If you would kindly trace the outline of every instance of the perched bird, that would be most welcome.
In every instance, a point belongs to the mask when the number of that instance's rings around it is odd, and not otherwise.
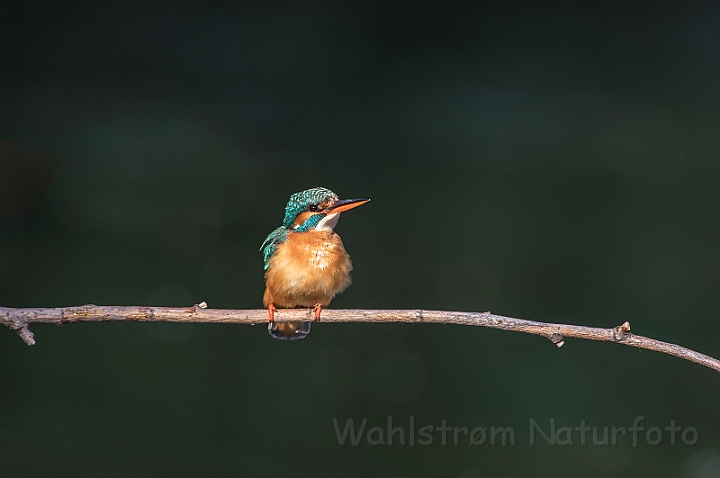
[[[322,307],[326,307],[336,295],[346,289],[351,283],[350,273],[352,264],[340,238],[333,230],[342,212],[367,203],[370,199],[359,199],[339,200],[337,195],[329,189],[316,187],[292,195],[287,203],[283,224],[268,235],[261,247],[264,259],[266,288],[263,299],[264,306],[268,308],[268,331],[271,336],[280,339],[302,339],[309,333],[311,322],[273,322],[275,309],[304,307],[314,308],[314,321],[319,320]]]

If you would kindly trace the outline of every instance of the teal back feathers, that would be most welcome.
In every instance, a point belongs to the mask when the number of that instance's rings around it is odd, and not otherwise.
[[[269,261],[272,255],[277,249],[277,247],[285,241],[290,230],[284,226],[281,226],[269,234],[261,246],[260,250],[263,252],[264,270],[267,270],[269,266]]]
[[[286,206],[283,224],[268,235],[260,248],[263,254],[264,265],[264,269],[267,270],[269,266],[269,260],[278,247],[286,240],[289,232],[305,232],[314,229],[317,225],[326,215],[320,212],[316,214],[311,215],[304,223],[293,228],[293,223],[299,214],[306,211],[318,211],[321,204],[333,203],[339,198],[335,193],[328,189],[320,187],[310,189],[292,194]]]

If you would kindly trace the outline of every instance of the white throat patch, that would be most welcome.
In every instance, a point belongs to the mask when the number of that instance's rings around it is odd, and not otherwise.
[[[340,214],[339,212],[337,213],[333,213],[328,215],[321,220],[319,222],[315,228],[315,230],[320,231],[332,231],[336,225]]]

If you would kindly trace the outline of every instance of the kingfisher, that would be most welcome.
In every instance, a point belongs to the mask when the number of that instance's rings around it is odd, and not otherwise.
[[[260,249],[263,254],[266,286],[263,299],[264,306],[268,309],[268,333],[275,338],[287,340],[302,339],[309,333],[311,322],[273,322],[276,308],[296,308],[305,307],[314,309],[313,321],[319,321],[322,307],[327,307],[335,296],[345,290],[351,282],[352,263],[339,236],[334,232],[340,213],[369,202],[367,198],[340,200],[333,191],[320,187],[314,187],[291,195],[286,207],[283,224],[268,235]]]

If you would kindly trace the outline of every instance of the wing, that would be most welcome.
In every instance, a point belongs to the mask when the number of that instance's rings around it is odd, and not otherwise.
[[[283,243],[286,239],[289,231],[287,227],[281,226],[269,234],[260,248],[263,254],[264,265],[264,269],[267,270],[269,266],[269,259],[276,250],[279,245]]]

